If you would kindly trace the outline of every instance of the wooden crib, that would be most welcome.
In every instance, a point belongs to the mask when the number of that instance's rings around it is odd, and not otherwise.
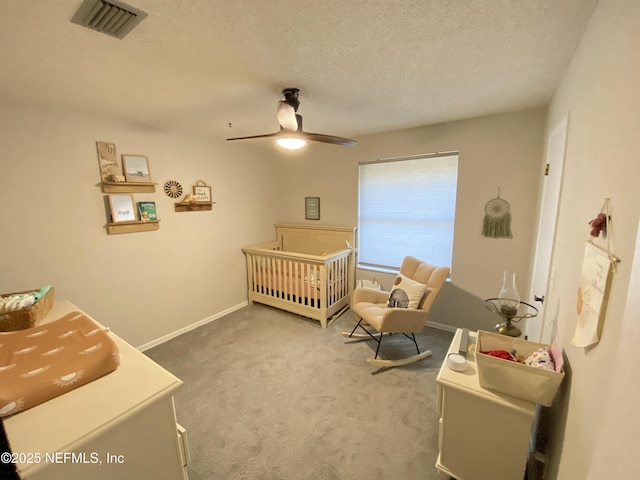
[[[355,263],[356,227],[343,227],[284,224],[276,224],[276,236],[277,240],[243,248],[246,257],[248,290],[248,300],[272,306],[320,321],[322,328],[326,328],[330,319],[335,318],[348,307],[355,283]]]

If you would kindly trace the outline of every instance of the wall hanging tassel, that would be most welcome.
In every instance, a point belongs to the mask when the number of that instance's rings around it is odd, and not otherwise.
[[[491,238],[512,238],[510,206],[508,202],[500,197],[500,189],[498,189],[498,196],[485,204],[485,214],[483,224],[482,235]]]

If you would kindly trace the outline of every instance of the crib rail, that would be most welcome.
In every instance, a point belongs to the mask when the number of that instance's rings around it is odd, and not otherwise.
[[[275,241],[243,248],[247,263],[247,281],[249,300],[267,304],[319,320],[325,329],[328,318],[348,304],[355,282],[353,253],[352,249],[345,249],[326,255],[312,255],[281,251],[279,242]]]

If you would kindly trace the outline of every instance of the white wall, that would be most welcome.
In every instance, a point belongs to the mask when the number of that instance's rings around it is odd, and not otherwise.
[[[518,290],[524,294],[528,289],[530,254],[533,243],[538,185],[542,171],[543,134],[546,111],[542,108],[403,130],[358,138],[356,147],[345,148],[328,145],[311,145],[308,151],[281,159],[284,192],[281,197],[281,221],[304,222],[304,196],[321,196],[321,224],[358,225],[358,161],[389,157],[456,150],[460,151],[458,189],[451,284],[446,285],[432,311],[430,319],[438,323],[475,328],[491,329],[500,319],[485,310],[481,300],[499,295],[504,270],[516,270]],[[481,235],[485,203],[497,195],[500,186],[501,196],[511,204],[513,239],[488,239]],[[367,277],[367,272],[360,272],[363,278]]]
[[[637,238],[640,210],[638,194],[640,163],[637,157],[640,150],[640,103],[638,46],[640,42],[640,3],[636,0],[600,0],[598,5],[549,108],[548,129],[554,125],[570,110],[565,167],[551,276],[555,275],[554,287],[549,293],[547,311],[557,313],[546,320],[557,324],[557,341],[564,348],[568,363],[568,373],[563,390],[553,410],[549,478],[570,479],[636,478],[640,465],[637,434],[630,426],[636,425],[637,402],[633,405],[629,400],[638,398],[639,390],[636,371],[627,367],[626,362],[630,360],[635,364],[638,311],[630,311],[637,303],[637,281],[630,283],[631,268],[635,261],[637,271]],[[576,348],[569,343],[576,326],[576,291],[580,274],[585,241],[589,238],[589,221],[599,213],[605,197],[611,197],[613,238],[616,254],[621,260],[613,280],[600,343],[593,348]]]
[[[56,299],[69,299],[134,345],[141,345],[246,302],[246,276],[241,246],[273,238],[277,204],[272,161],[250,144],[227,144],[207,138],[198,138],[85,115],[0,105],[0,219],[0,292],[4,293],[53,284],[56,289]],[[155,200],[161,222],[159,231],[107,236],[104,228],[106,217],[95,144],[96,140],[114,142],[118,152],[148,155],[152,179],[159,184],[154,194],[134,195],[134,200]],[[163,193],[162,186],[169,178],[179,181],[187,193],[199,178],[212,186],[213,200],[218,202],[211,212],[175,213],[172,200]]]

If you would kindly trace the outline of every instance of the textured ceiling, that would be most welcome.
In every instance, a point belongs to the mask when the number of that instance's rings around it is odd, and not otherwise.
[[[0,101],[33,104],[109,115],[156,128],[203,132],[217,138],[275,132],[279,128],[274,111],[283,87],[301,88],[299,113],[304,116],[305,130],[355,138],[360,135],[540,106],[547,104],[596,4],[594,0],[126,0],[150,15],[122,41],[70,23],[82,0],[1,0],[0,5]]]

